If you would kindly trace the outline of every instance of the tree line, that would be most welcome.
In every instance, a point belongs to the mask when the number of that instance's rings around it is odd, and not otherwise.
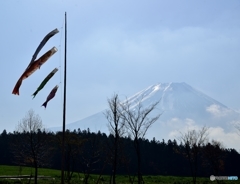
[[[210,175],[221,176],[239,176],[240,172],[239,166],[240,160],[240,154],[234,149],[226,149],[218,142],[213,140],[209,142],[207,133],[208,129],[204,127],[200,130],[191,130],[179,137],[180,144],[175,140],[157,140],[154,138],[150,140],[144,138],[147,131],[155,121],[159,118],[161,113],[153,117],[148,115],[157,107],[159,102],[153,103],[146,107],[142,105],[143,96],[133,103],[127,100],[121,103],[116,93],[112,98],[108,100],[109,109],[104,113],[109,123],[110,136],[100,132],[93,132],[89,129],[85,130],[78,129],[73,131],[66,130],[65,135],[65,179],[70,182],[73,172],[79,172],[84,174],[84,183],[88,183],[89,176],[92,174],[98,174],[100,179],[102,175],[110,175],[110,182],[116,184],[115,178],[120,174],[128,176],[130,182],[144,183],[142,175],[162,175],[185,176],[192,176],[194,184],[199,176],[209,177]],[[61,169],[61,158],[62,132],[49,132],[44,128],[40,117],[31,109],[19,123],[16,130],[12,133],[5,130],[0,134],[0,165],[9,165],[30,166],[34,168],[34,173],[32,173],[37,184],[37,179],[38,167],[46,168]]]
[[[84,173],[86,179],[92,174],[103,174],[112,175],[112,152],[111,148],[114,141],[114,136],[99,132],[95,133],[88,130],[79,130],[69,131],[66,132],[66,143],[65,147],[66,155],[66,172],[68,172],[68,178],[70,178],[73,171]],[[0,164],[5,165],[34,166],[34,156],[37,157],[37,167],[61,169],[61,149],[60,144],[61,136],[61,132],[56,133],[43,131],[39,130],[34,136],[38,136],[38,138],[44,137],[43,145],[41,149],[37,148],[38,142],[34,141],[37,154],[31,154],[31,143],[27,142],[28,133],[7,133],[5,129],[0,136]],[[186,147],[182,144],[177,144],[176,140],[161,141],[144,139],[140,139],[139,142],[142,155],[142,161],[141,166],[143,175],[163,175],[186,176],[192,176],[191,170],[188,159],[185,155]],[[222,149],[216,145],[209,143],[202,147],[198,155],[198,171],[197,176],[204,176],[208,177],[213,174],[221,176],[229,176],[234,175],[239,176],[240,171],[239,167],[240,159],[240,154],[234,149]],[[120,140],[122,144],[119,153],[118,161],[119,165],[116,174],[128,175],[132,178],[137,175],[137,165],[133,141],[130,137],[121,137]]]

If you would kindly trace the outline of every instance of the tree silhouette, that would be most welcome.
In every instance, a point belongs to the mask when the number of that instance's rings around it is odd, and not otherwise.
[[[108,125],[110,133],[113,135],[113,144],[110,143],[109,147],[110,157],[112,164],[111,163],[112,167],[111,183],[116,184],[115,177],[116,179],[116,173],[118,165],[119,154],[120,138],[124,133],[124,122],[122,118],[121,117],[120,108],[121,108],[119,99],[117,94],[114,94],[112,98],[110,99],[108,99],[109,110],[105,110],[107,111],[104,113],[109,123]]]
[[[137,166],[138,180],[138,184],[142,183],[143,182],[144,183],[142,176],[141,169],[141,156],[139,139],[143,139],[147,131],[151,126],[152,124],[158,120],[161,114],[159,114],[154,117],[149,117],[150,113],[154,110],[159,103],[159,101],[152,104],[145,108],[143,106],[143,96],[140,97],[140,98],[133,102],[131,102],[127,100],[125,102],[121,104],[121,108],[120,113],[121,113],[121,117],[125,122],[125,126],[128,131],[129,134],[133,137],[134,147],[136,152],[137,158]]]
[[[40,166],[44,166],[42,165],[46,164],[50,157],[50,150],[51,150],[48,144],[49,141],[48,136],[43,127],[42,121],[39,115],[36,115],[32,109],[30,110],[29,110],[25,117],[21,120],[17,126],[17,129],[14,135],[14,138],[11,146],[12,150],[16,162],[21,165],[29,165],[33,166],[35,170],[34,175],[34,180],[35,184],[37,184],[38,168]]]
[[[200,151],[203,145],[204,146],[206,144],[207,140],[208,132],[207,134],[208,128],[204,126],[203,128],[198,131],[194,130],[190,130],[186,133],[185,134],[181,133],[181,135],[179,138],[180,141],[183,142],[185,149],[185,154],[184,154],[187,158],[188,159],[192,175],[193,181],[194,184],[196,184],[197,171],[198,165],[198,160]]]
[[[203,156],[205,157],[204,162],[205,160],[204,165],[212,169],[213,175],[217,176],[221,176],[224,169],[224,159],[225,155],[224,153],[222,144],[220,142],[213,140],[212,139],[211,145],[209,142],[203,149]],[[221,182],[217,180],[217,183],[219,183]]]

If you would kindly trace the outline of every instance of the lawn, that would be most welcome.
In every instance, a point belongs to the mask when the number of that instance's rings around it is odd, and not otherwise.
[[[190,177],[165,176],[143,176],[143,178],[145,182],[145,184],[159,184],[163,183],[170,184],[188,184],[192,183],[192,178]],[[9,166],[4,165],[0,165],[0,177],[3,176],[10,176],[27,175],[34,174],[34,169],[29,167]],[[58,170],[39,168],[38,172],[39,176],[50,176],[50,178],[44,179],[39,179],[39,183],[42,184],[46,183],[47,184],[54,183],[59,184],[60,182],[61,176],[61,172],[62,171]],[[71,178],[70,184],[82,184],[83,182],[84,175],[80,173],[74,173],[72,179]],[[7,179],[0,178],[0,184],[15,183],[29,183],[29,179],[23,179],[19,180]],[[129,184],[129,177],[126,175],[118,175],[115,181],[119,184]],[[205,184],[209,183],[213,184],[217,183],[216,181],[212,182],[209,178],[197,178],[198,184]],[[109,179],[110,177],[106,175],[103,175],[99,181],[99,184],[109,184]],[[98,181],[99,175],[90,175],[89,180],[89,184],[94,184]],[[239,183],[239,181],[225,181],[222,183]],[[133,183],[136,183],[137,177],[135,177],[135,182]],[[34,183],[32,178],[31,183]]]

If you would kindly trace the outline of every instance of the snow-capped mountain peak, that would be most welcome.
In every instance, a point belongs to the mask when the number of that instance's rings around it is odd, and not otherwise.
[[[135,94],[127,99],[132,109],[140,99],[144,108],[151,104],[160,101],[153,114],[155,116],[156,114],[163,113],[162,114],[158,121],[151,127],[147,133],[147,138],[151,139],[154,137],[159,140],[171,138],[175,138],[179,131],[185,131],[190,128],[196,129],[205,125],[211,128],[216,138],[221,133],[220,142],[223,138],[223,142],[228,139],[230,142],[236,139],[236,136],[228,132],[235,131],[232,122],[240,122],[240,114],[196,89],[192,87],[184,82],[178,83],[173,82],[169,83],[159,83],[148,87]],[[96,131],[100,130],[102,132],[108,133],[108,122],[103,113],[105,110],[76,122],[67,124],[67,129],[73,130],[90,128],[91,131]],[[50,130],[61,130],[61,127],[54,127]],[[230,147],[234,144],[232,143],[228,143]],[[229,138],[224,138],[223,134]],[[220,133],[216,134],[217,130]],[[126,102],[124,99],[122,103]]]

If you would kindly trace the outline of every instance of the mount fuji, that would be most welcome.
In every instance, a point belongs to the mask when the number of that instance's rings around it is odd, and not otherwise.
[[[240,113],[239,113],[197,90],[184,82],[182,83],[160,83],[149,87],[137,93],[127,100],[134,105],[133,103],[140,98],[142,98],[142,104],[144,108],[157,101],[160,101],[157,107],[151,115],[155,115],[160,113],[162,114],[158,120],[150,127],[145,137],[151,140],[155,137],[156,140],[169,139],[176,139],[180,136],[180,132],[183,133],[189,130],[195,129],[196,130],[204,126],[209,127],[209,137],[219,141],[227,148],[234,148],[239,151],[240,149],[238,145],[240,138],[235,127],[236,123],[240,122]],[[99,130],[103,133],[109,134],[108,125],[107,127],[108,122],[104,114],[105,110],[102,111],[78,121],[66,125],[66,129],[72,130],[80,128],[82,130],[89,128],[92,131],[98,132]],[[52,131],[61,131],[62,127],[54,127],[49,129]]]

